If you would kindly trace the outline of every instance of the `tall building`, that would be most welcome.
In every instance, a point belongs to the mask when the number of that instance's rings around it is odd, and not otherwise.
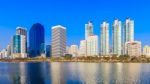
[[[100,42],[100,54],[104,56],[107,55],[109,55],[109,24],[107,22],[103,22],[101,25],[101,29]]]
[[[120,21],[117,19],[116,19],[113,24],[112,34],[113,32],[112,37],[113,35],[112,39],[113,37],[112,41],[113,39],[112,44],[113,44],[112,47],[112,54],[119,55],[123,54],[122,53],[122,45],[121,32],[121,24],[122,26],[121,22],[122,21]]]
[[[23,58],[27,57],[26,52],[26,37],[23,35],[14,35],[13,38],[13,55],[12,53],[13,57],[14,58]]]
[[[80,41],[79,54],[81,56],[87,56],[87,41],[86,40],[82,40]]]
[[[87,56],[98,56],[99,55],[98,48],[98,36],[96,35],[92,35],[88,37],[87,40],[87,46],[86,44],[87,48]]]
[[[129,18],[127,18],[125,24],[124,23],[123,34],[123,54],[126,54],[125,51],[126,53],[125,48],[125,43],[128,42],[134,41],[134,21]]]
[[[69,49],[69,54],[73,54],[71,55],[74,57],[78,56],[78,50],[79,52],[78,47],[77,45],[71,45]]]
[[[147,46],[147,45],[143,47],[143,55],[146,55],[144,56],[150,57],[150,46]]]
[[[89,21],[88,24],[85,24],[85,39],[89,38],[88,37],[88,36],[93,35],[93,25],[91,21]]]
[[[141,42],[137,41],[132,41],[130,42],[126,42],[125,46],[126,52],[127,55],[131,56],[135,56],[136,57],[141,56]]]
[[[44,52],[45,54],[45,49],[44,48],[45,44],[45,40],[44,35],[45,34],[43,25],[40,24],[40,23],[37,23],[33,24],[29,32],[29,50],[30,48],[29,53],[31,58],[32,57],[41,56]]]
[[[56,25],[58,26],[53,26],[52,29],[52,56],[57,57],[64,56],[66,52],[66,28],[60,25]]]

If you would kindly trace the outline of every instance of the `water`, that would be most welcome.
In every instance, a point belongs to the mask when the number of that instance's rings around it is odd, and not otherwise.
[[[0,84],[150,84],[150,64],[146,63],[143,64],[139,63],[74,63],[76,62],[68,63],[56,63],[58,62],[52,63],[44,62],[40,63],[41,62],[37,63],[0,63]]]

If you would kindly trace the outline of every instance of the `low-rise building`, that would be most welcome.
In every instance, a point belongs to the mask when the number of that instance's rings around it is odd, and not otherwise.
[[[143,47],[143,55],[146,55],[144,56],[150,57],[150,46],[147,46],[147,45]]]
[[[78,47],[77,45],[71,45],[69,49],[69,54],[73,54],[71,55],[74,57],[78,56],[78,50],[79,52]]]
[[[125,43],[125,47],[126,51],[125,49],[126,53],[125,51],[126,55],[127,55],[136,57],[141,56],[141,42],[137,41],[130,41],[132,42],[127,42]]]

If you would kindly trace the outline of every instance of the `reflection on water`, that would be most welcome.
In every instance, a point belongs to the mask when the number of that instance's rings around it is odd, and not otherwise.
[[[37,63],[0,63],[0,84],[150,84],[150,64],[130,63],[61,63],[57,62],[53,63],[44,62],[40,63],[41,62]]]

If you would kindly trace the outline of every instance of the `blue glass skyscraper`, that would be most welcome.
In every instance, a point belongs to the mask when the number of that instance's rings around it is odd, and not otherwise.
[[[45,43],[44,34],[44,29],[43,25],[39,24],[41,23],[35,23],[37,24],[33,24],[29,32],[29,50],[30,48],[29,53],[30,57],[34,57],[39,56],[43,53],[44,53],[44,47]]]

